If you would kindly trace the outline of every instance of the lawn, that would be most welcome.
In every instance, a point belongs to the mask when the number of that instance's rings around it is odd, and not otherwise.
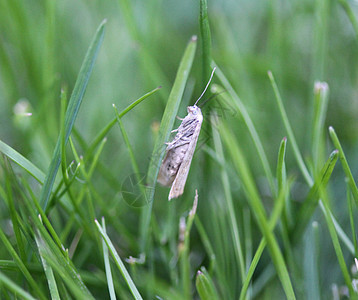
[[[358,299],[358,251],[357,242],[358,190],[356,184],[358,173],[358,6],[353,0],[249,1],[218,0],[176,1],[70,1],[0,0],[0,299],[324,299]],[[166,154],[166,143],[172,141],[188,107],[194,105],[208,84],[208,88],[198,103],[204,118],[197,143],[189,146],[195,149],[183,195],[168,202],[169,188],[156,183],[159,171]]]

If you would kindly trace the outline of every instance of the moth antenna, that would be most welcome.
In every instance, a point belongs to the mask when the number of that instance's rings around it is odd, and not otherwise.
[[[209,86],[213,76],[216,69],[216,68],[215,66],[212,72],[209,80],[204,90],[200,96],[197,100],[194,105],[195,106],[203,96],[205,93],[208,87]]]

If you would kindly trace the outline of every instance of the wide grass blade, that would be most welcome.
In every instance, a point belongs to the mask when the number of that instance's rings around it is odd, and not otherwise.
[[[141,247],[141,251],[144,252],[147,244],[148,235],[154,195],[156,182],[161,162],[164,156],[165,143],[168,142],[175,118],[177,114],[187,80],[191,69],[196,49],[197,37],[193,36],[188,44],[180,63],[177,73],[163,116],[159,130],[157,139],[155,143],[150,164],[148,168],[147,177],[147,184],[148,186],[146,199],[149,204],[142,211],[140,230]]]
[[[66,113],[65,120],[65,143],[67,143],[79,110],[91,73],[101,45],[103,40],[105,20],[100,25],[88,49],[75,84]],[[41,193],[40,199],[40,203],[43,209],[46,210],[49,201],[50,195],[61,161],[61,135],[60,135],[57,142],[51,162]]]
[[[142,298],[137,289],[131,277],[125,267],[117,252],[114,247],[114,246],[102,227],[101,226],[98,222],[99,221],[95,220],[95,224],[96,224],[98,229],[110,252],[114,260],[116,265],[121,273],[129,288],[134,298],[138,300]]]

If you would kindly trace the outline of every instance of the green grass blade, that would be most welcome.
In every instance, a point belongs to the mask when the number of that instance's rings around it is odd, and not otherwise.
[[[253,122],[246,108],[240,98],[234,90],[226,77],[221,70],[217,66],[216,74],[219,79],[223,85],[224,89],[217,85],[213,85],[213,87],[216,91],[224,100],[231,107],[233,106],[238,113],[242,116],[244,122],[248,129],[257,151],[267,179],[271,189],[272,194],[274,195],[277,193],[273,175],[266,155],[261,141]],[[224,93],[223,94],[224,90],[228,92],[229,96]],[[215,65],[215,63],[212,64]]]
[[[130,143],[129,138],[125,129],[122,121],[117,110],[116,106],[113,103],[113,106],[115,110],[117,121],[119,125],[121,132],[127,148],[130,158],[133,170],[136,177],[137,183],[139,183],[142,181],[137,161],[134,155],[133,149]],[[146,191],[143,185],[139,184],[140,190],[143,197],[144,199]]]
[[[113,126],[117,123],[117,117],[114,117],[100,132],[94,139],[90,145],[86,152],[86,157],[91,157],[92,153],[93,154],[94,150],[98,145],[105,137]],[[161,87],[158,87],[153,90],[147,93],[132,103],[117,115],[121,118],[125,115],[135,107],[150,96],[157,92],[157,91],[161,89]]]
[[[0,283],[5,286],[15,294],[25,300],[35,300],[35,298],[33,297],[5,275],[0,271]]]
[[[262,239],[258,247],[252,260],[244,281],[243,282],[243,286],[240,293],[240,300],[244,300],[252,278],[255,270],[265,248],[267,243],[265,238]],[[273,231],[280,217],[284,207],[285,202],[285,198],[287,197],[290,187],[292,183],[287,183],[280,188],[280,193],[277,199],[276,199],[272,214],[269,221],[270,230]]]
[[[200,299],[205,300],[211,300],[220,299],[218,295],[214,284],[207,271],[203,268],[197,272],[196,279],[196,288],[198,292]]]
[[[196,189],[192,210],[189,213],[186,224],[185,223],[185,219],[183,216],[180,220],[180,224],[181,226],[183,223],[183,228],[180,226],[180,231],[179,243],[178,249],[179,247],[179,254],[181,269],[181,273],[183,288],[183,293],[186,299],[191,299],[191,293],[190,258],[190,231],[195,218],[198,202],[198,194]],[[181,231],[184,229],[184,232]],[[184,238],[184,240],[181,239]]]
[[[98,229],[110,252],[114,260],[116,265],[121,273],[129,288],[134,298],[138,300],[138,299],[142,299],[142,298],[137,289],[129,274],[124,265],[113,245],[111,241],[107,235],[104,231],[104,230],[100,225],[97,220],[95,220],[95,224],[96,224]]]
[[[313,182],[313,180],[305,164],[300,151],[294,134],[290,124],[285,110],[282,101],[278,88],[273,76],[272,72],[268,72],[268,75],[271,82],[272,87],[274,91],[275,96],[280,113],[286,129],[287,130],[288,138],[291,144],[297,161],[300,169],[307,183],[311,186],[312,186]]]
[[[217,119],[214,114],[211,119],[213,134],[213,138],[215,147],[215,151],[220,161],[222,162],[220,170],[220,174],[224,192],[224,196],[230,221],[230,226],[232,238],[234,242],[234,246],[236,257],[237,263],[237,267],[240,271],[241,281],[243,281],[245,274],[245,263],[243,250],[241,245],[245,245],[244,244],[240,237],[238,224],[235,213],[234,204],[231,193],[231,189],[228,174],[225,167],[226,166],[224,153],[218,130],[216,128],[218,123]]]
[[[315,0],[315,15],[314,34],[313,43],[314,41],[313,53],[314,53],[312,62],[313,70],[313,80],[323,80],[325,77],[325,67],[327,59],[327,34],[329,29],[328,22],[330,15],[330,2],[325,0]]]
[[[75,84],[66,113],[65,120],[65,142],[67,143],[70,135],[80,107],[93,67],[103,40],[104,32],[104,26],[107,21],[103,21],[99,27],[88,49]],[[44,185],[41,192],[40,203],[44,210],[46,210],[49,200],[50,195],[61,161],[61,135],[57,142],[52,159],[47,176],[46,177]]]
[[[59,295],[55,278],[51,267],[43,256],[42,254],[44,249],[42,248],[42,244],[39,240],[39,232],[35,238],[36,244],[38,248],[42,263],[43,267],[47,280],[51,297],[52,300],[60,300],[60,296]]]
[[[19,268],[24,276],[31,287],[36,293],[36,296],[40,299],[41,299],[45,300],[46,298],[41,289],[34,279],[33,278],[28,270],[25,265],[20,258],[13,247],[1,228],[0,229],[0,239],[5,247],[8,251]]]
[[[15,208],[15,204],[11,184],[10,176],[6,176],[5,181],[6,188],[7,194],[7,202],[11,218],[12,225],[15,236],[16,237],[17,247],[19,251],[21,259],[24,261],[26,260],[26,256],[24,244],[22,236],[20,232],[18,215]],[[9,165],[7,160],[4,161],[5,165],[7,169],[7,174],[9,174],[10,170],[10,165]]]
[[[207,0],[200,0],[200,9],[199,20],[201,44],[202,60],[202,69],[203,87],[205,87],[206,82],[207,78],[210,78],[211,70],[211,35],[207,7]]]
[[[286,175],[285,160],[285,156],[287,145],[287,139],[285,136],[281,142],[279,150],[277,166],[276,178],[277,178],[278,191],[280,191],[284,185],[286,181]]]
[[[357,239],[356,228],[354,220],[353,201],[352,197],[351,192],[348,186],[347,187],[347,194],[348,210],[350,221],[351,229],[352,233],[352,237],[354,248],[354,256],[357,257],[358,257],[358,250]]]
[[[107,282],[110,298],[111,300],[115,300],[116,298],[116,296],[114,288],[113,279],[111,271],[108,253],[108,248],[103,238],[102,240],[102,244],[104,260],[106,274]],[[105,220],[103,217],[102,220],[102,228],[104,232],[105,234],[106,232]]]
[[[356,39],[358,39],[358,23],[355,14],[351,8],[347,0],[339,0],[339,2],[342,6],[346,13],[349,19],[350,20],[356,35]]]
[[[26,171],[40,183],[42,184],[45,180],[46,175],[37,167],[27,159],[11,147],[0,140],[0,152],[3,152],[2,153],[13,161]]]
[[[325,151],[324,132],[324,123],[326,115],[328,103],[328,99],[329,89],[328,84],[324,82],[316,82],[314,88],[314,113],[313,124],[312,145],[313,161],[315,165],[315,172],[317,172],[322,164],[323,163],[322,158],[326,157]]]
[[[183,94],[186,83],[191,69],[196,49],[197,36],[195,36],[190,40],[181,60],[173,86],[165,109],[156,141],[154,147],[150,164],[148,168],[147,179],[147,183],[149,187],[147,191],[147,195],[146,200],[150,203],[142,211],[140,230],[141,247],[141,251],[144,252],[147,245],[148,232],[152,209],[152,204],[154,196],[156,182],[161,162],[164,156],[164,147],[169,138],[178,110]]]
[[[311,188],[314,183],[313,180],[304,162],[296,141],[293,132],[283,105],[282,100],[280,95],[272,73],[270,71],[268,74],[274,91],[281,115],[288,133],[289,140],[291,141],[294,153],[302,173],[306,181]],[[337,232],[340,237],[344,242],[348,249],[352,252],[353,246],[351,242],[345,233],[335,219],[331,216],[335,225]],[[347,174],[351,174],[347,162],[344,156],[342,156],[343,151],[338,141],[338,138],[333,138],[333,142],[335,146],[339,151],[343,167],[345,171],[347,176]],[[357,188],[353,179],[352,175],[350,175],[349,181],[352,189],[353,195],[357,196],[355,199],[358,199],[358,192]],[[324,214],[326,214],[325,208],[321,201],[319,201],[320,208],[323,210]],[[336,136],[332,127],[330,127],[330,131],[331,137]]]
[[[333,127],[329,126],[329,133],[332,141],[336,149],[338,149],[339,153],[339,157],[345,174],[348,180],[348,183],[353,194],[356,205],[358,205],[358,191],[357,186],[347,161],[345,154],[338,138]]]
[[[226,145],[232,159],[235,170],[240,176],[244,186],[244,190],[251,208],[252,213],[255,217],[261,231],[267,242],[268,248],[279,278],[288,299],[295,299],[295,295],[293,290],[292,285],[284,259],[279,247],[266,216],[266,213],[258,192],[256,188],[250,172],[245,158],[233,135],[226,125],[220,124],[219,131],[225,145]]]
[[[325,197],[322,197],[322,201],[324,208],[325,206],[324,214],[329,231],[336,254],[341,270],[345,283],[348,288],[350,296],[353,298],[353,294],[357,296],[352,285],[352,280],[350,277],[348,269],[344,259],[343,252],[340,245],[339,241],[331,211]]]
[[[293,227],[294,233],[294,239],[300,239],[308,223],[314,212],[314,211],[318,204],[319,198],[319,190],[325,188],[330,178],[333,171],[339,155],[338,150],[334,150],[331,154],[317,177],[315,182],[311,188],[305,200],[297,214],[297,219],[296,223]]]

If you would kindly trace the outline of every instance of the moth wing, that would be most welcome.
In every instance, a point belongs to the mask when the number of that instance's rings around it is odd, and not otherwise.
[[[184,160],[185,154],[188,148],[190,143],[186,142],[188,143],[183,143],[178,146],[167,151],[160,168],[157,180],[161,185],[166,186],[170,186],[173,182],[175,178],[180,167],[182,161]]]
[[[157,180],[161,185],[166,186],[170,186],[174,179],[169,178],[168,174],[166,171],[166,167],[168,159],[171,159],[171,155],[172,156],[171,150],[168,150],[162,162],[158,175]]]
[[[196,127],[194,132],[193,137],[189,144],[188,149],[186,152],[183,160],[176,175],[175,179],[170,190],[169,196],[168,199],[169,201],[174,198],[177,198],[183,194],[185,185],[190,168],[191,163],[192,159],[196,146],[198,138],[201,128],[202,121],[203,120],[199,121]]]

